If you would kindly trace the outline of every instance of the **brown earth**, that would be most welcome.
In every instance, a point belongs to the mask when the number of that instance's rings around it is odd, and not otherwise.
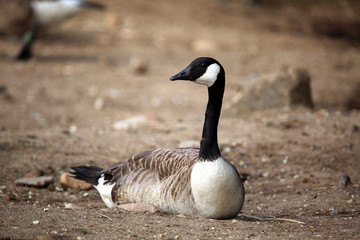
[[[35,44],[35,57],[27,63],[14,62],[12,58],[18,50],[19,42],[12,38],[1,38],[0,43],[0,155],[1,162],[0,175],[0,239],[332,239],[356,239],[360,237],[360,189],[360,132],[355,130],[355,125],[360,125],[360,111],[344,111],[347,99],[360,77],[360,46],[353,25],[358,21],[359,9],[353,1],[333,1],[329,5],[320,0],[315,6],[306,1],[301,5],[272,4],[270,0],[251,8],[237,1],[189,1],[119,1],[103,0],[109,7],[104,13],[92,12],[84,13],[53,29]],[[107,167],[140,151],[160,147],[177,147],[184,140],[199,140],[207,98],[205,87],[185,82],[169,82],[169,77],[178,72],[193,59],[203,55],[215,57],[224,65],[227,75],[227,84],[224,102],[229,102],[236,91],[239,81],[251,74],[275,72],[285,66],[307,68],[313,78],[311,83],[315,109],[283,109],[233,115],[229,109],[224,109],[219,128],[219,141],[223,155],[234,163],[240,172],[250,175],[246,185],[246,200],[242,214],[263,218],[277,218],[270,221],[210,220],[199,217],[127,212],[119,209],[107,209],[95,190],[83,191],[62,189],[59,180],[60,175],[75,165],[95,165]],[[55,184],[43,189],[15,186],[14,181],[35,170],[39,169],[56,179]],[[137,116],[147,116],[146,121],[127,129],[113,130],[112,123]],[[135,57],[148,63],[148,70],[143,74],[135,74],[128,65]],[[350,176],[354,185],[342,190],[337,189],[340,175],[345,173]],[[65,203],[73,203],[83,208],[79,210],[65,209]]]

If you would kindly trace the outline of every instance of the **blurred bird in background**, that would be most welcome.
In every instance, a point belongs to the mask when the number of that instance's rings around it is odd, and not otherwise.
[[[5,34],[22,34],[22,45],[19,52],[16,56],[16,60],[29,60],[32,56],[32,46],[38,34],[39,28],[49,28],[82,11],[89,9],[101,10],[105,8],[105,5],[95,2],[83,0],[4,0],[0,0],[0,7],[1,11],[0,18],[0,31]]]

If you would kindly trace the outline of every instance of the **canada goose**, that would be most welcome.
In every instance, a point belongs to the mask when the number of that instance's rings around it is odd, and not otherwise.
[[[103,200],[108,207],[113,207],[117,203],[133,202],[151,204],[164,212],[188,215],[199,215],[206,218],[223,219],[233,218],[237,216],[243,206],[245,194],[243,184],[236,168],[227,160],[221,156],[217,139],[217,130],[221,109],[225,83],[225,74],[224,69],[219,62],[212,58],[202,57],[196,59],[182,71],[170,78],[170,80],[187,80],[207,86],[209,98],[206,111],[200,148],[157,149],[152,151],[145,151],[131,157],[125,162],[121,162],[110,168],[104,170],[94,166],[84,166],[72,167],[74,178],[92,183],[99,192]]]
[[[44,27],[49,27],[52,25],[59,23],[68,18],[83,10],[91,8],[94,9],[104,9],[105,6],[102,4],[94,2],[82,0],[31,0],[31,7],[33,11],[33,19],[29,19],[28,21],[32,22],[30,29],[24,33],[22,40],[22,46],[19,52],[16,57],[16,60],[29,60],[32,56],[32,47],[33,43],[36,39],[39,28]]]

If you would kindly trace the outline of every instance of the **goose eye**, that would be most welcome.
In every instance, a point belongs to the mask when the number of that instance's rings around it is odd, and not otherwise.
[[[207,67],[206,63],[201,63],[201,67],[205,67],[203,68]]]

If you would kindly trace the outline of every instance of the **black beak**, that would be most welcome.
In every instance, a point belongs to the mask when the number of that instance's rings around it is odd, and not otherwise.
[[[186,67],[186,68],[177,74],[171,77],[170,79],[171,81],[180,80],[193,80],[190,74],[191,70],[190,72],[191,68],[190,67]]]

